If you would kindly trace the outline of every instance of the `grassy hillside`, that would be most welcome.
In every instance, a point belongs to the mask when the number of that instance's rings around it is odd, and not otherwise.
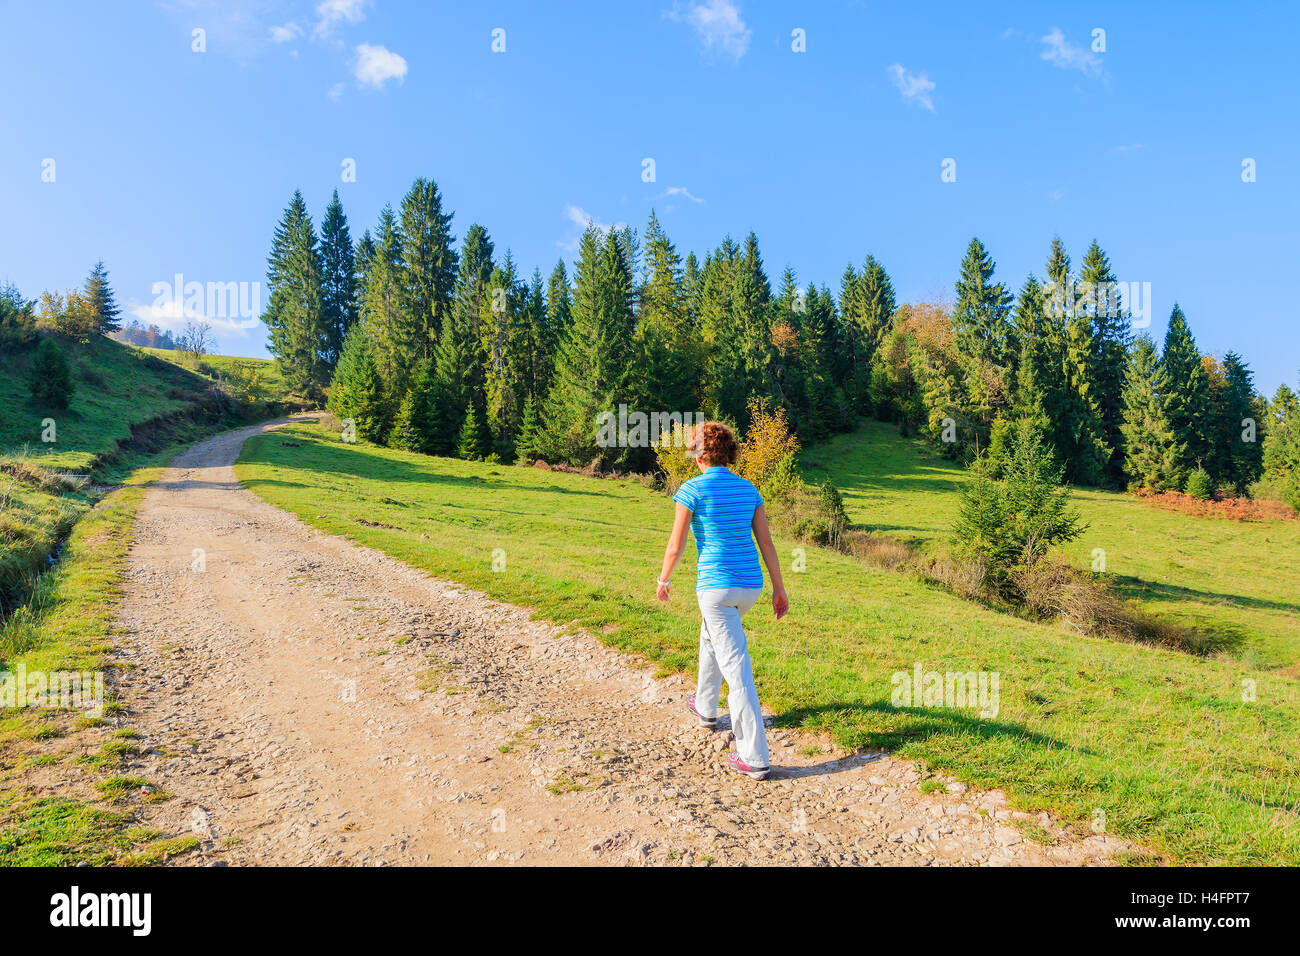
[[[309,403],[294,394],[285,379],[277,363],[272,360],[237,356],[205,355],[196,361],[187,354],[176,350],[142,348],[140,351],[199,375],[210,381],[224,380],[229,381],[233,374],[256,375],[257,400],[266,403],[291,405],[295,407],[311,407]]]
[[[1094,549],[1104,549],[1107,573],[1114,574],[1122,592],[1150,611],[1204,631],[1234,638],[1239,645],[1234,654],[1251,667],[1278,669],[1292,677],[1300,676],[1300,521],[1241,522],[1217,517],[1198,517],[1161,510],[1133,496],[1100,490],[1076,490],[1072,497],[1089,528],[1080,538],[1061,549],[1063,557],[1083,568],[1091,567]],[[938,542],[949,536],[965,472],[920,440],[901,438],[893,426],[868,421],[858,430],[804,453],[804,467],[810,478],[830,477],[841,491],[850,520],[860,526],[922,543]]]
[[[11,454],[25,445],[40,465],[61,471],[86,472],[133,435],[132,428],[187,408],[193,403],[195,393],[207,389],[211,383],[200,376],[147,355],[146,351],[99,337],[80,345],[60,339],[71,365],[77,389],[69,409],[61,411],[38,407],[30,398],[28,380],[34,347],[0,353],[0,404],[7,412],[0,420],[0,453]],[[42,420],[51,416],[57,425],[57,442],[42,442]]]
[[[747,621],[760,693],[782,722],[830,733],[842,746],[886,746],[977,785],[1003,787],[1022,808],[1052,808],[1083,826],[1103,809],[1108,832],[1133,838],[1179,862],[1299,863],[1300,681],[1246,665],[1081,636],[992,611],[897,573],[870,567],[839,553],[808,547],[806,571],[788,574],[793,612],[779,623],[762,603]],[[444,578],[459,580],[553,620],[589,627],[608,643],[673,668],[693,668],[699,622],[692,595],[693,557],[684,560],[670,607],[657,606],[652,585],[671,521],[671,502],[640,485],[516,467],[476,464],[342,442],[320,428],[302,426],[252,439],[237,470],[242,481],[258,494],[324,531],[349,536]],[[983,720],[971,709],[894,708],[892,676],[919,663],[928,671],[998,672],[1001,684],[998,714]],[[1256,702],[1242,702],[1242,678],[1257,682]],[[505,553],[505,571],[491,570],[495,550]],[[893,522],[919,525],[931,516],[904,517]],[[795,542],[777,539],[788,562]],[[915,477],[918,495],[935,478]]]
[[[143,350],[100,337],[82,345],[60,338],[77,386],[70,407],[63,410],[44,408],[30,398],[29,375],[35,346],[0,352],[0,470],[0,612],[7,612],[17,603],[73,525],[102,493],[102,486],[117,483],[143,460],[173,443],[186,441],[235,420],[267,417],[267,404],[234,403],[212,392],[213,378],[158,358]],[[211,357],[210,371],[224,362],[259,362]],[[283,384],[269,386],[268,395],[282,398]],[[69,474],[87,477],[65,481],[56,476]]]

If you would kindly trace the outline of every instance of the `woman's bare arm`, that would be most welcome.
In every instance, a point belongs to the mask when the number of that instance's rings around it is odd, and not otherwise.
[[[673,527],[665,552],[658,580],[662,582],[668,582],[682,555],[685,547],[687,534],[692,516],[691,510],[677,502]],[[666,583],[657,585],[657,596],[660,601],[667,601],[669,596],[669,585]]]
[[[770,533],[764,507],[760,505],[755,511],[751,526],[757,545],[773,584],[773,610],[778,620],[788,612],[789,603],[784,586],[779,560]]]

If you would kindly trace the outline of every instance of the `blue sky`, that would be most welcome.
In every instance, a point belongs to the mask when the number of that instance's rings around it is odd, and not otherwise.
[[[569,257],[583,218],[642,227],[653,205],[683,253],[756,231],[773,281],[790,264],[802,279],[837,287],[844,265],[872,253],[884,263],[904,300],[948,295],[970,236],[983,239],[1010,287],[1042,269],[1050,239],[1059,234],[1076,262],[1096,236],[1125,282],[1151,282],[1154,335],[1162,337],[1170,306],[1180,301],[1203,350],[1242,352],[1265,392],[1300,378],[1293,288],[1300,255],[1300,73],[1293,60],[1300,6],[1293,3],[1196,4],[788,3],[723,0],[598,3],[401,3],[391,0],[172,2],[163,3],[3,3],[5,104],[0,111],[0,274],[28,294],[79,285],[95,259],[105,259],[121,302],[149,317],[159,281],[262,282],[272,229],[294,188],[302,188],[317,222],[337,186],[356,237],[420,175],[435,178],[455,216],[456,235],[478,220],[527,272]],[[214,320],[220,352],[264,355],[264,329],[236,319]],[[355,160],[356,182],[341,182],[343,160]],[[942,182],[942,162],[956,160],[956,182]],[[1245,159],[1255,160],[1256,182],[1241,180]],[[655,182],[642,181],[645,158],[655,162]],[[795,29],[803,30],[807,52],[793,51]],[[504,53],[491,49],[497,28],[504,30]]]

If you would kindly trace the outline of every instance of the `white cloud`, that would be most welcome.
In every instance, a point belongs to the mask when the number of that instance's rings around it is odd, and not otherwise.
[[[1053,28],[1049,34],[1041,38],[1044,48],[1041,53],[1042,59],[1062,69],[1076,69],[1088,75],[1101,76],[1103,72],[1101,58],[1089,50],[1071,45],[1059,28]]]
[[[556,242],[558,246],[570,252],[576,252],[579,247],[581,235],[590,225],[594,225],[599,232],[606,233],[613,229],[622,229],[626,227],[626,222],[621,221],[613,224],[606,223],[596,219],[584,209],[575,205],[569,204],[564,207],[564,215],[572,224],[578,228],[578,234],[568,241],[562,240]]]
[[[340,82],[332,85],[327,93],[328,97],[334,102],[338,102],[341,98],[344,91],[344,84]]]
[[[388,80],[395,79],[400,83],[408,72],[407,62],[404,58],[381,45],[362,43],[356,47],[357,59],[354,69],[354,74],[361,85],[381,89]]]
[[[935,108],[930,93],[936,89],[936,84],[928,78],[925,73],[913,74],[899,64],[893,64],[887,69],[894,84],[906,102],[913,102],[932,112]]]
[[[738,5],[732,0],[703,0],[703,2],[692,2],[684,14],[675,9],[666,14],[672,19],[689,23],[695,30],[709,52],[717,51],[736,60],[740,59],[747,51],[752,34],[740,14]]]
[[[322,38],[331,34],[335,26],[341,22],[356,24],[364,19],[367,0],[321,0],[316,9],[318,20],[312,32],[315,37]]]
[[[686,187],[674,186],[667,188],[663,193],[653,198],[658,199],[678,197],[687,199],[695,203],[704,203],[704,200],[691,194]]]
[[[128,308],[128,313],[146,327],[156,325],[162,330],[175,332],[183,330],[187,323],[193,321],[210,325],[214,333],[244,335],[250,330],[260,325],[261,321],[258,317],[242,319],[237,316],[210,316],[191,305],[187,306],[184,298],[172,298],[162,304],[135,305]]]
[[[270,28],[270,36],[273,43],[280,44],[292,41],[302,35],[302,29],[295,22],[290,22],[280,26],[274,26]]]

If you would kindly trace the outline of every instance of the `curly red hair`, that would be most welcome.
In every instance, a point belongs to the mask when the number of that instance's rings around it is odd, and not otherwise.
[[[691,451],[695,452],[698,458],[709,465],[731,465],[736,461],[738,450],[736,439],[730,427],[718,421],[707,421],[695,426],[686,447]]]

